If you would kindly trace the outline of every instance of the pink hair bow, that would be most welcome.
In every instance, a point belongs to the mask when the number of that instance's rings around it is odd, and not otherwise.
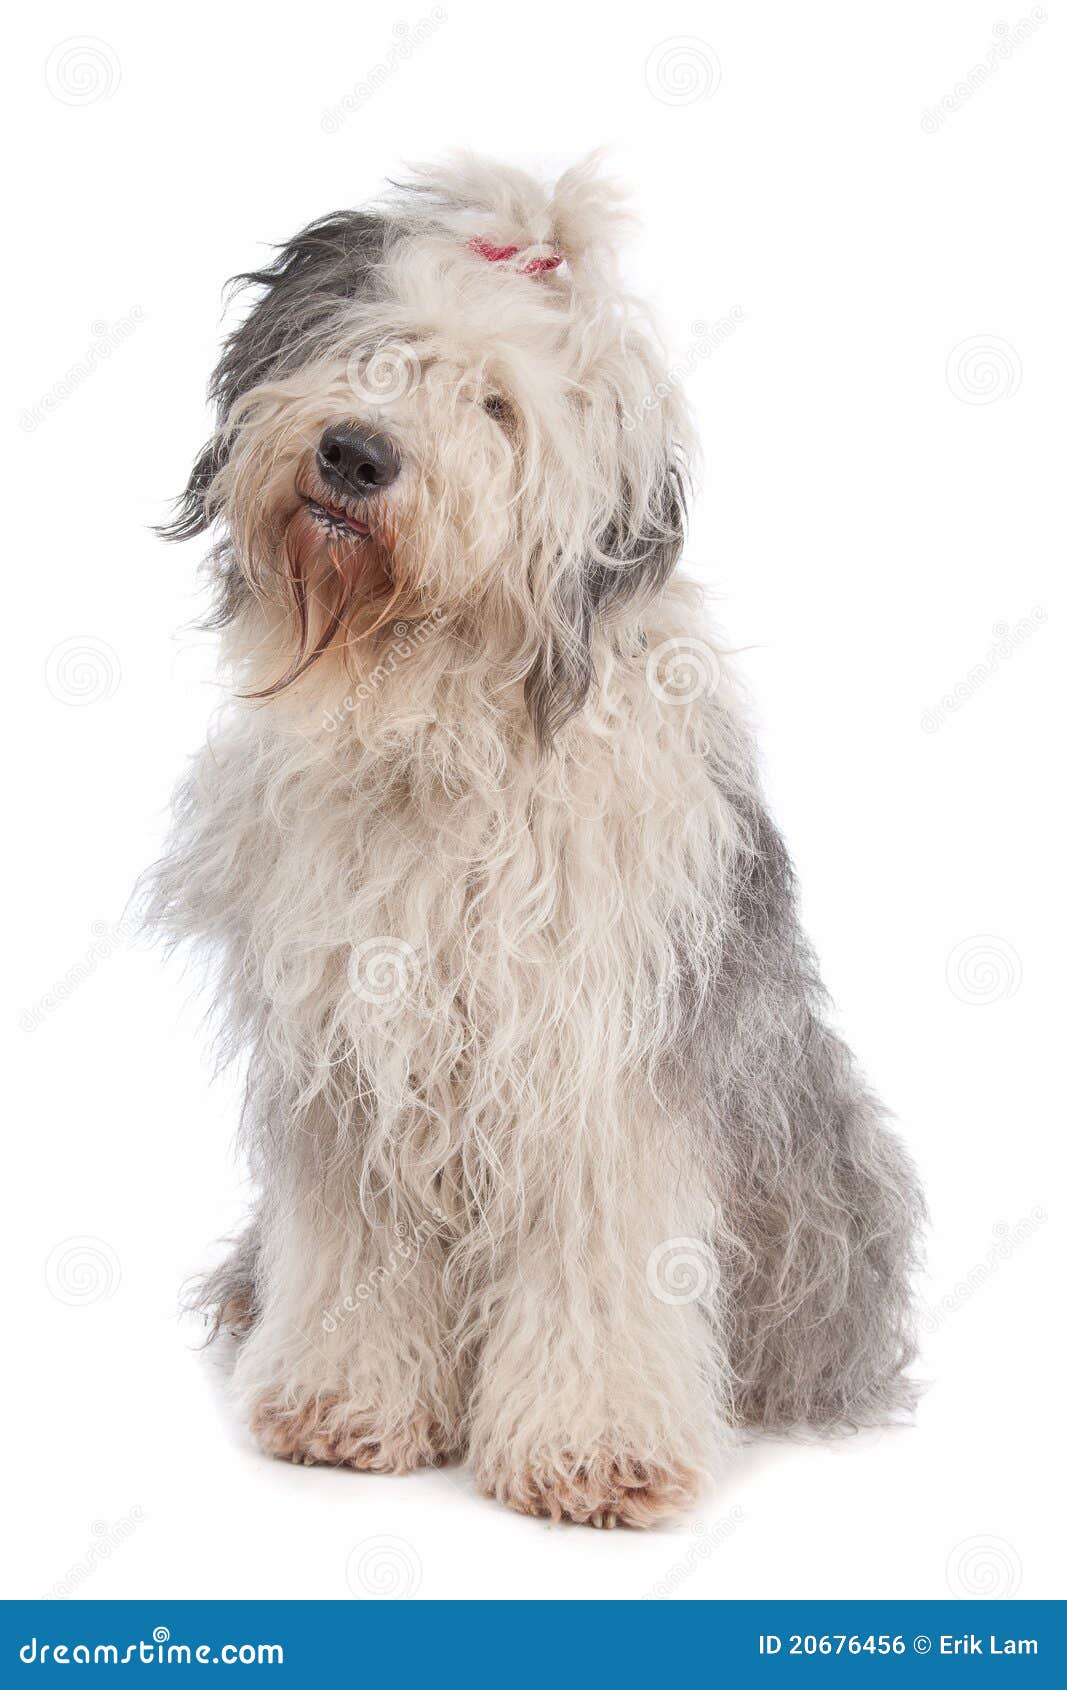
[[[497,246],[480,237],[474,237],[468,243],[470,249],[490,262],[504,262],[514,257],[519,249],[515,246]],[[554,253],[549,256],[531,259],[520,267],[523,272],[529,274],[537,274],[556,269],[563,261],[563,254]]]

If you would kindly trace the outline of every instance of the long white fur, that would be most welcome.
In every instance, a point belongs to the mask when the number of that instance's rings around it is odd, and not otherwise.
[[[577,635],[566,608],[611,522],[629,521],[638,542],[656,528],[665,460],[693,455],[686,415],[649,327],[614,273],[619,199],[583,166],[548,191],[517,173],[469,161],[431,176],[399,208],[378,291],[315,321],[295,358],[251,387],[219,422],[227,453],[206,497],[250,588],[226,636],[235,690],[264,689],[290,664],[296,632],[279,562],[302,468],[325,426],[353,413],[391,433],[405,464],[389,502],[403,622],[351,627],[297,682],[271,698],[231,703],[179,792],[173,840],[154,880],[152,918],[174,937],[203,943],[216,971],[225,1050],[250,1055],[246,1138],[261,1197],[245,1239],[207,1293],[245,1327],[234,1383],[265,1446],[294,1456],[394,1469],[467,1451],[488,1490],[529,1511],[641,1524],[684,1503],[727,1445],[736,1418],[850,1418],[848,1390],[829,1409],[822,1375],[786,1388],[773,1349],[805,1296],[856,1261],[867,1223],[837,1192],[857,1185],[819,1127],[811,1160],[824,1247],[805,1258],[804,1193],[787,1175],[791,1078],[763,1080],[761,1147],[734,1135],[715,1103],[756,1056],[717,1034],[716,1003],[742,921],[738,894],[758,853],[752,818],[759,804],[748,737],[690,586],[622,594],[589,630],[593,688],[545,751],[532,732],[523,684],[546,647],[565,658]],[[909,1257],[910,1175],[872,1130],[873,1187]],[[674,640],[708,665],[708,685],[683,703],[650,681],[650,664]],[[745,1167],[777,1205],[779,1266],[763,1256],[747,1204]],[[883,1337],[853,1396],[861,1419],[908,1348]],[[666,1295],[653,1266],[679,1240],[700,1262],[692,1294]],[[386,405],[367,400],[368,363],[383,351],[413,376]],[[472,235],[520,247],[515,265],[488,264],[467,247]],[[565,253],[566,269],[531,277],[519,265],[547,249]],[[488,393],[505,395],[515,420],[504,428],[481,405]],[[768,1049],[789,1020],[770,1004]],[[903,1292],[887,1287],[895,1329]],[[840,1344],[842,1377],[859,1366]]]

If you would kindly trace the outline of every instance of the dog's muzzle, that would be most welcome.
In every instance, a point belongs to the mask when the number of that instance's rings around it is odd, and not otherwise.
[[[316,467],[325,484],[348,498],[364,500],[372,498],[395,481],[400,472],[401,462],[399,451],[389,436],[377,430],[365,429],[349,424],[337,424],[325,429],[316,452]]]

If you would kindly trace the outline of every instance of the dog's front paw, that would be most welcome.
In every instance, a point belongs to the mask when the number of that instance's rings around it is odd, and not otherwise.
[[[273,1456],[296,1463],[346,1466],[374,1473],[405,1473],[424,1465],[438,1465],[449,1458],[448,1441],[441,1428],[429,1415],[417,1414],[399,1425],[387,1424],[363,1405],[332,1396],[320,1396],[296,1407],[270,1402],[262,1403],[252,1416],[251,1429],[260,1447]]]
[[[608,1528],[618,1524],[644,1528],[688,1510],[699,1491],[700,1474],[684,1465],[648,1461],[603,1452],[582,1458],[566,1453],[547,1461],[525,1465],[495,1474],[482,1472],[483,1491],[512,1508],[525,1514]]]

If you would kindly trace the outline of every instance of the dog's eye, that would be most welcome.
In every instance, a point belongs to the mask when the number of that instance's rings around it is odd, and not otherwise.
[[[514,426],[515,417],[512,408],[504,398],[498,395],[490,395],[483,400],[483,408],[489,416],[503,428],[510,429]]]

